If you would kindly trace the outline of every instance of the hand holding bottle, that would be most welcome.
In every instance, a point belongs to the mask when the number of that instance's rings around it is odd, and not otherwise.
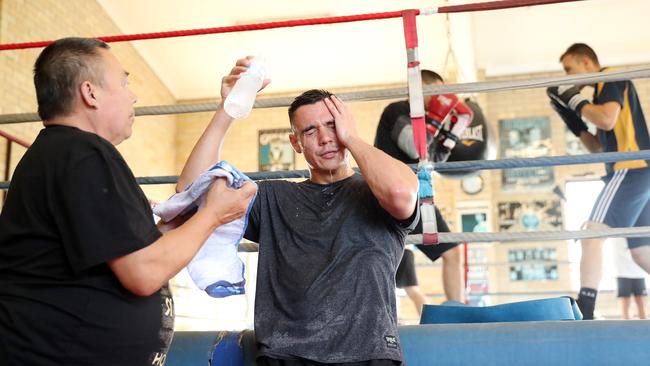
[[[231,72],[231,74],[224,79],[224,84],[233,79],[235,83],[229,91],[225,90],[225,84],[222,88],[222,95],[227,94],[225,97],[224,108],[227,114],[233,118],[238,119],[244,118],[248,116],[252,110],[257,92],[267,85],[271,80],[265,79],[266,69],[264,63],[264,59],[259,57],[254,58],[249,56],[245,59],[238,60],[237,65]]]

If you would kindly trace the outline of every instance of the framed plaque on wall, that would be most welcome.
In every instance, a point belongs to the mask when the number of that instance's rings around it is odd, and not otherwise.
[[[501,159],[516,158],[530,158],[552,155],[552,150],[550,124],[550,119],[546,116],[541,117],[532,117],[499,120],[499,150]],[[505,191],[527,191],[533,189],[544,189],[554,185],[554,172],[552,167],[533,167],[529,168],[502,169],[501,189]]]
[[[268,171],[291,170],[295,169],[295,153],[289,141],[288,135],[291,133],[291,129],[288,128],[284,129],[276,129],[260,130],[258,139],[259,143],[259,171]]]

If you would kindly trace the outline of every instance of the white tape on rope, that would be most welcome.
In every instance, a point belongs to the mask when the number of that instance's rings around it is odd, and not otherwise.
[[[437,14],[438,12],[438,8],[436,7],[431,7],[429,8],[425,8],[419,9],[420,13],[420,15],[428,16],[429,15]]]

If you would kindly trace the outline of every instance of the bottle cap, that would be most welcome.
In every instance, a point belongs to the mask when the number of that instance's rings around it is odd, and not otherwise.
[[[264,57],[260,56],[255,56],[251,61],[247,71],[248,73],[260,75],[261,75],[263,78],[266,73],[266,69],[265,65],[266,61]]]

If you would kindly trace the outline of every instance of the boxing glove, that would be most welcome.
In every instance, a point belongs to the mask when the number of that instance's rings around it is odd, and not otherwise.
[[[557,113],[561,118],[570,131],[577,137],[580,137],[581,131],[588,131],[588,127],[580,117],[570,109],[564,107],[558,103],[555,99],[551,99],[551,106]]]
[[[458,102],[451,113],[450,123],[448,129],[443,129],[444,138],[441,142],[447,149],[452,150],[464,132],[471,123],[473,119],[473,111],[468,106],[461,102]]]
[[[441,130],[445,120],[451,111],[455,108],[459,101],[457,95],[451,94],[433,95],[427,107],[426,122],[427,131],[435,137],[439,132]]]
[[[449,158],[451,154],[451,150],[442,144],[442,141],[440,141],[430,145],[429,150],[429,160],[435,163],[446,162]]]
[[[579,86],[563,85],[564,86],[551,87],[547,88],[547,94],[551,100],[555,101],[562,106],[575,112],[580,118],[582,109],[585,106],[590,103],[585,97],[581,95]]]

